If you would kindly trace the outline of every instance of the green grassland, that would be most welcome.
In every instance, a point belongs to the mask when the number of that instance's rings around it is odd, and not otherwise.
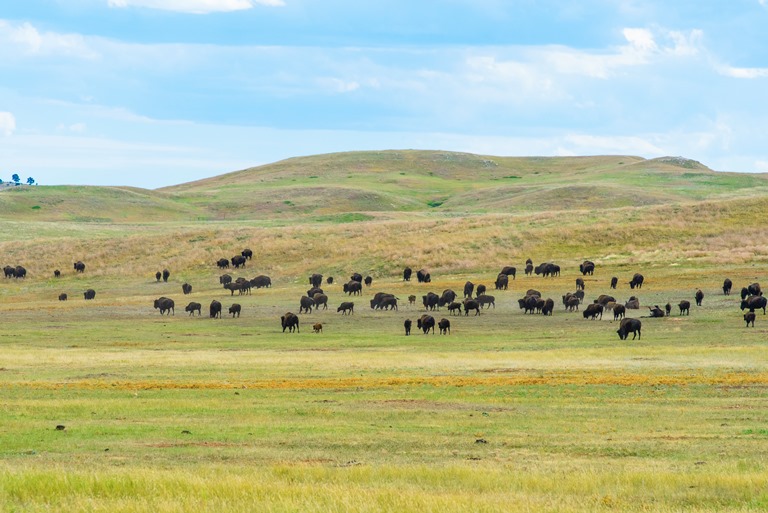
[[[516,159],[435,152],[400,151],[309,156],[156,191],[114,188],[20,187],[0,192],[0,264],[25,265],[28,278],[0,280],[0,406],[0,511],[538,511],[765,511],[768,507],[768,318],[759,312],[755,328],[745,328],[737,292],[744,285],[765,279],[768,262],[767,200],[764,176],[716,173],[691,160],[614,157]],[[445,309],[432,315],[451,319],[451,335],[403,334],[402,320],[422,316],[424,307],[408,304],[407,297],[451,288],[460,293],[466,280],[490,286],[504,264],[519,268],[508,290],[494,291],[497,305],[478,316],[450,316]],[[587,301],[609,292],[622,302],[637,294],[643,306],[631,316],[647,316],[647,305],[675,304],[671,318],[643,320],[642,339],[620,341],[611,314],[593,322],[563,308],[559,297],[572,290],[583,259],[596,262],[595,275],[585,277]],[[274,286],[234,298],[218,284],[217,259],[238,253],[249,246],[255,258],[232,276],[271,275]],[[282,333],[278,317],[297,308],[311,272],[335,277],[335,284],[325,286],[330,308],[301,315],[301,333]],[[531,287],[557,303],[553,317],[523,314],[516,301]],[[360,297],[347,298],[340,287],[354,271],[375,279]],[[523,276],[524,260],[561,264],[561,277]],[[370,310],[369,299],[380,290],[400,297],[398,312]],[[430,269],[433,283],[402,282],[403,267]],[[704,303],[681,318],[676,305],[702,288]],[[161,317],[151,302],[162,295],[176,300],[175,315]],[[225,306],[223,319],[207,318],[207,305],[215,298]],[[203,303],[204,317],[189,317],[182,309],[189,300]],[[645,274],[644,288],[632,292],[626,283],[636,271]],[[342,316],[335,309],[344,300],[355,301],[355,315]],[[734,295],[725,296],[720,289],[725,276],[734,280]],[[244,306],[240,319],[225,315],[234,301]],[[172,272],[168,283],[155,281],[154,274],[166,267]],[[87,263],[83,275],[71,269],[77,259]],[[94,301],[82,300],[86,288],[98,291]],[[184,281],[194,285],[189,297],[180,292]],[[620,278],[617,291],[608,289],[611,276]],[[311,333],[315,322],[323,323],[323,333]]]

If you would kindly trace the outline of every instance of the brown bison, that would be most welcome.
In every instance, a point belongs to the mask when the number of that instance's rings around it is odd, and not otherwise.
[[[322,306],[325,311],[328,307],[328,296],[322,293],[317,293],[312,296],[314,301],[316,310]]]
[[[527,263],[524,272],[526,276],[529,276],[533,274],[534,267],[532,263]]]
[[[495,309],[495,297],[491,295],[483,294],[476,297],[476,299],[483,309],[484,308],[489,305]]]
[[[462,308],[462,304],[458,302],[453,302],[448,305],[448,310],[450,314],[453,314],[458,313],[460,316]]]
[[[353,273],[350,278],[351,281],[356,281],[362,283],[363,281],[363,276],[359,273]]]
[[[56,269],[55,271],[54,269],[54,276],[55,278],[59,278],[61,274],[60,270]]]
[[[516,277],[516,268],[512,266],[504,266],[501,271],[500,274],[502,274],[513,277],[513,281]]]
[[[654,305],[654,307],[648,307],[649,309],[651,319],[652,318],[661,318],[665,317],[665,314],[663,310],[658,307],[658,305]]]
[[[498,290],[507,290],[508,288],[508,275],[502,273],[498,275],[494,284],[497,291]]]
[[[473,294],[475,285],[470,281],[467,281],[464,286],[463,292],[464,298],[471,298]]]
[[[599,317],[601,320],[604,308],[601,304],[597,303],[593,303],[588,305],[586,309],[582,312],[584,319],[590,319],[595,320]]]
[[[480,304],[477,300],[473,299],[465,299],[463,303],[464,311],[466,316],[468,316],[468,311],[473,310],[476,312],[475,315],[480,315]]]
[[[585,284],[583,279],[582,278],[578,278],[575,280],[576,286],[576,290],[584,290],[585,288]]]
[[[748,309],[752,311],[759,309],[763,309],[764,315],[766,314],[766,305],[768,304],[768,300],[763,296],[751,296],[741,301],[741,310]]]
[[[79,273],[83,273],[85,270],[85,265],[82,261],[78,261],[74,263],[74,270]]]
[[[487,289],[486,286],[482,284],[478,284],[480,285],[477,285],[475,291],[476,297],[486,293]]]
[[[209,314],[210,318],[221,318],[221,316],[222,306],[220,302],[216,300],[213,300],[210,305],[209,308]]]
[[[595,266],[594,262],[586,260],[579,266],[579,271],[584,275],[593,275],[594,270]]]
[[[322,284],[323,275],[315,273],[316,274],[312,274],[309,278],[309,284],[313,286],[314,287],[320,287]]]
[[[260,275],[250,280],[251,286],[258,289],[261,288],[270,288],[272,283],[270,277],[264,275]]]
[[[315,304],[314,299],[303,295],[300,299],[300,306],[299,313],[311,313],[312,310]]]
[[[643,283],[644,279],[643,275],[639,273],[635,273],[632,279],[629,283],[631,289],[633,289],[638,288],[638,289],[642,288]]]
[[[89,289],[84,292],[84,299],[87,300],[92,300],[94,299],[96,294],[95,290],[91,289]]]
[[[170,275],[170,271],[168,269],[164,269],[162,272],[162,278],[164,282],[167,282]]]
[[[159,271],[157,271],[155,275],[156,281],[159,282],[162,278],[162,273]]]
[[[743,315],[743,317],[746,322],[746,327],[749,327],[751,322],[753,328],[756,317],[755,313],[752,311],[749,312]]]
[[[423,269],[420,269],[417,273],[417,279],[419,283],[429,283],[431,282],[431,278],[430,273]]]
[[[224,286],[232,282],[232,276],[228,274],[224,274],[219,277],[220,284]]]
[[[363,281],[366,286],[370,287],[372,283],[373,278],[370,276],[366,276]]]
[[[61,301],[67,301],[68,297],[66,293],[62,293],[58,296],[58,300]]]
[[[668,302],[665,306],[665,312],[667,317],[669,317],[671,315],[672,305]]]
[[[422,296],[422,303],[426,310],[433,310],[437,309],[439,305],[440,298],[436,293],[430,292],[426,295]]]
[[[246,248],[241,252],[241,256],[245,257],[248,260],[252,259],[253,253],[251,249],[247,248]]]
[[[217,267],[221,269],[228,268],[230,267],[230,263],[229,259],[223,258],[222,258],[217,261]]]
[[[629,300],[625,303],[625,307],[628,309],[639,309],[640,307],[640,303],[638,298],[634,296],[631,296]]]
[[[689,315],[690,306],[690,302],[686,300],[682,300],[678,305],[680,311],[679,315]]]
[[[410,267],[406,267],[403,272],[403,281],[410,281],[412,273],[412,269]]]
[[[726,278],[723,283],[723,287],[722,287],[724,295],[730,295],[732,287],[732,282],[730,279]]]
[[[190,284],[186,283],[185,282],[182,286],[182,290],[184,295],[187,295],[191,293],[192,291],[192,287]]]
[[[360,282],[352,280],[347,283],[343,285],[343,292],[348,293],[348,295],[362,295],[362,285]]]
[[[610,283],[610,288],[612,289],[616,289],[617,287],[618,282],[618,278],[616,277],[612,277]]]
[[[641,321],[637,319],[631,318],[626,318],[621,321],[620,326],[617,332],[621,340],[626,340],[630,331],[633,335],[633,341],[636,335],[638,340],[641,338]]]
[[[245,267],[246,263],[246,257],[245,257],[241,255],[234,255],[230,260],[233,267],[236,268]]]
[[[626,309],[624,305],[616,304],[613,309],[614,316],[614,320],[618,320],[624,318],[626,313]]]
[[[701,306],[704,295],[700,288],[698,289],[695,294],[695,298],[696,304],[697,306]]]
[[[450,320],[446,319],[447,318],[442,318],[438,323],[439,330],[440,334],[442,334],[446,335],[450,334]]]
[[[553,315],[553,313],[555,305],[554,301],[550,298],[549,297],[546,301],[545,299],[544,305],[541,310],[541,313],[546,316],[549,315]]]
[[[323,324],[321,323],[317,323],[313,324],[313,332],[316,333],[322,333],[323,329]]]
[[[406,319],[404,322],[405,335],[409,337],[411,329],[412,325],[412,321],[410,319]]]
[[[234,303],[229,307],[228,312],[232,315],[233,319],[235,317],[240,317],[241,308],[241,304]]]

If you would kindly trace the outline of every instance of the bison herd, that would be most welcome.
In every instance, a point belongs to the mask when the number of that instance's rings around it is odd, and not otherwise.
[[[641,338],[641,320],[627,316],[628,311],[641,311],[640,298],[632,296],[622,304],[611,295],[602,294],[592,301],[585,304],[585,277],[594,275],[596,267],[594,262],[586,260],[578,266],[581,276],[575,279],[575,291],[562,295],[562,305],[566,312],[581,311],[583,319],[600,320],[606,312],[613,313],[613,320],[619,322],[617,333],[621,340],[626,340],[631,332],[633,340]],[[430,291],[421,296],[423,309],[432,313],[446,307],[449,315],[468,316],[471,311],[477,317],[483,309],[496,308],[496,297],[488,294],[486,286],[468,281],[464,284],[462,299],[453,289],[445,289],[440,294]],[[322,288],[324,275],[316,273],[310,275],[308,281],[311,288],[298,301],[298,314],[308,314],[320,309],[327,310],[329,298]],[[251,295],[251,289],[267,288],[273,285],[270,277],[261,274],[251,279],[224,274],[219,277],[219,284],[232,295]],[[753,283],[741,289],[741,310],[749,310],[742,316],[747,326],[754,326],[756,311],[761,309],[765,315],[768,302],[758,283]],[[529,289],[516,301],[524,314],[551,316],[555,311],[555,300],[543,297],[536,289]],[[436,324],[440,334],[447,335],[451,333],[450,319],[442,318],[437,322],[428,312],[416,319],[417,328],[425,334],[434,333]],[[372,286],[373,278],[356,272],[340,287],[347,296],[362,295],[363,288]],[[535,266],[529,258],[525,266],[525,274],[553,278],[561,276],[561,267],[549,261]],[[370,301],[371,310],[398,311],[399,298],[393,293],[377,292]],[[245,249],[238,255],[215,262],[219,269],[244,268],[253,255],[251,249]],[[516,266],[503,266],[494,281],[495,290],[505,291],[509,289],[509,278],[516,279]],[[175,304],[172,298],[161,297],[154,300],[154,307],[162,315],[175,315]],[[299,332],[299,317],[290,311],[281,317],[282,332]],[[662,318],[672,315],[672,304],[668,303],[662,307],[648,305],[648,318]],[[24,266],[4,266],[5,278],[24,279],[28,275]],[[631,290],[642,289],[645,279],[642,274],[636,272],[628,283]],[[351,301],[340,302],[336,312],[345,315],[353,315],[355,303]],[[209,317],[221,318],[222,304],[214,299],[209,305]],[[191,316],[201,316],[202,304],[192,301],[184,309]],[[429,284],[433,279],[427,270],[419,269],[416,273],[418,283]],[[677,304],[680,316],[690,315],[691,301],[683,300]],[[241,304],[233,303],[227,311],[233,318],[241,316]],[[155,274],[156,281],[168,281],[171,273],[167,268]],[[696,306],[702,306],[705,294],[698,288],[693,295]],[[733,285],[731,279],[725,279],[722,286],[723,295],[730,295]],[[86,268],[82,260],[73,264],[74,273],[84,273]],[[87,289],[83,294],[85,300],[94,300],[96,293],[94,289]],[[409,282],[414,271],[407,266],[403,272],[403,280]],[[183,295],[192,294],[192,285],[185,282],[182,286]],[[403,324],[406,335],[410,335],[412,320],[406,319]],[[618,277],[611,277],[609,289],[617,289]],[[314,333],[322,333],[322,323],[313,325]],[[410,295],[408,305],[415,306],[416,296]],[[65,292],[58,295],[60,302],[69,298]],[[326,285],[334,284],[334,278],[330,276],[326,278]],[[59,278],[61,273],[58,269],[54,271],[54,278]]]

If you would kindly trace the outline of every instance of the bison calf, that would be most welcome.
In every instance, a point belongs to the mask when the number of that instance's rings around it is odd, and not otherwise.
[[[235,303],[230,306],[228,311],[232,315],[233,319],[235,317],[239,317],[240,315],[241,309],[241,305]]]
[[[354,303],[352,302],[344,302],[340,304],[341,305],[337,308],[337,312],[341,312],[343,314],[341,315],[349,314],[353,314],[354,307]]]
[[[410,335],[411,328],[412,324],[412,322],[410,319],[406,319],[404,322],[405,335],[407,336]]]
[[[756,316],[754,312],[750,311],[751,312],[745,313],[743,317],[746,322],[746,327],[749,327],[751,322],[753,328]]]
[[[450,322],[448,319],[442,318],[438,323],[439,330],[440,334],[444,334],[446,335],[450,334]]]
[[[68,298],[67,294],[65,293],[61,293],[58,298],[59,301],[66,301]]]
[[[320,333],[323,331],[323,327],[322,323],[315,323],[313,326],[313,332],[316,333]]]

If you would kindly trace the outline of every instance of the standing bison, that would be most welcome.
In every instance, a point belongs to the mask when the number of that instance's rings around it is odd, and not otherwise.
[[[83,273],[85,270],[85,265],[82,261],[78,261],[74,263],[74,270],[79,273]]]
[[[314,307],[315,303],[314,299],[303,295],[300,299],[300,306],[299,313],[311,313],[313,307]]]
[[[59,301],[67,301],[68,297],[66,293],[61,293],[58,298]]]
[[[412,273],[412,269],[410,267],[406,267],[403,272],[403,281],[410,281]]]
[[[362,295],[362,283],[353,280],[343,285],[343,292],[348,293],[348,295]]]
[[[752,311],[748,312],[743,317],[746,322],[746,326],[744,327],[749,327],[751,322],[752,327],[754,327],[754,324],[756,317],[755,313]]]
[[[419,283],[429,283],[431,282],[431,278],[430,273],[429,273],[423,269],[420,269],[417,273],[417,279]]]
[[[618,278],[616,277],[612,277],[610,283],[610,288],[612,289],[616,289],[617,287],[618,282]]]
[[[84,292],[84,299],[87,300],[92,300],[94,299],[96,294],[95,290],[91,289],[89,289]]]
[[[182,286],[182,291],[184,295],[187,295],[191,293],[192,291],[192,287],[190,284],[186,283],[185,282]]]
[[[512,276],[513,280],[516,278],[516,268],[512,266],[506,266],[504,267],[503,267],[500,273],[508,276]]]
[[[209,314],[210,318],[221,318],[221,316],[222,306],[220,302],[216,300],[213,300],[210,305],[209,308]]]
[[[323,275],[321,274],[316,273],[309,276],[309,284],[313,287],[319,287],[322,285]]]
[[[223,258],[222,258],[217,261],[217,265],[219,269],[222,269],[229,268],[230,264],[230,263],[229,259]]]
[[[732,282],[730,279],[726,278],[723,283],[723,287],[722,287],[724,295],[730,295],[732,287]]]
[[[287,328],[290,334],[295,330],[298,334],[300,332],[299,327],[299,320],[298,316],[291,312],[288,312],[281,317],[281,323],[283,333]]]
[[[751,296],[741,301],[741,308],[742,312],[745,308],[747,308],[752,311],[759,309],[763,309],[764,315],[766,314],[766,306],[768,303],[768,299],[763,296]]]
[[[695,298],[696,304],[697,306],[701,306],[704,295],[700,288],[698,289],[695,294]]]
[[[348,314],[350,315],[354,313],[354,302],[342,302],[338,308],[337,307],[337,312],[341,312],[343,316],[344,315]]]
[[[409,318],[404,321],[404,325],[405,335],[408,336],[410,335],[411,328],[412,326],[412,322]]]
[[[170,271],[168,269],[164,269],[162,272],[162,278],[164,282],[167,282],[170,275]]]
[[[621,340],[627,340],[629,332],[633,334],[633,341],[636,335],[638,340],[641,338],[641,321],[638,319],[630,318],[626,318],[621,321],[620,327],[617,332]]]
[[[689,315],[690,307],[690,302],[686,300],[682,300],[678,305],[680,311],[680,315]]]
[[[594,270],[595,266],[594,262],[586,260],[579,266],[579,270],[582,274],[583,275],[593,275]]]
[[[464,286],[463,292],[464,296],[464,298],[471,298],[473,294],[475,285],[470,281],[467,281]]]
[[[497,277],[497,278],[494,285],[495,285],[496,290],[507,290],[508,286],[508,275],[503,273],[500,273]]]
[[[270,288],[272,283],[271,278],[265,275],[260,275],[253,278],[250,282],[251,286],[258,289],[261,288]]]
[[[439,331],[441,335],[449,335],[450,333],[450,320],[443,318],[438,322]]]
[[[435,319],[431,315],[423,314],[417,321],[417,328],[422,330],[424,334],[428,334],[430,329],[434,335]]]
[[[232,313],[232,317],[240,317],[241,308],[240,304],[235,303],[230,306],[228,310],[231,315]]]
[[[246,257],[245,257],[241,255],[234,255],[230,260],[233,267],[236,268],[245,267],[246,263]]]
[[[252,249],[246,248],[241,252],[241,256],[242,256],[248,260],[251,260],[253,255]]]

